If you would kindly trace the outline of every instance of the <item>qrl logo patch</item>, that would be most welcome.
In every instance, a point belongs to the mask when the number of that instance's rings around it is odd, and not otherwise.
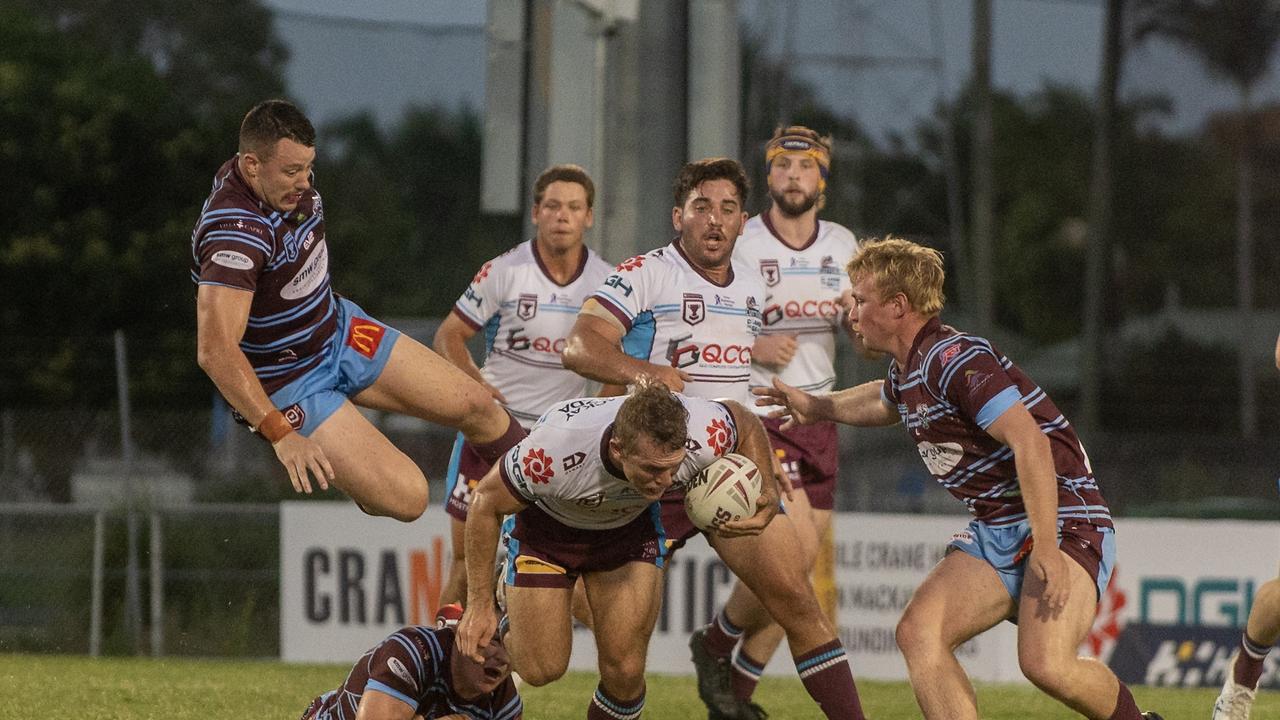
[[[520,319],[528,321],[535,317],[538,306],[538,297],[534,294],[522,294],[518,297],[516,314]]]
[[[778,260],[774,259],[760,260],[760,271],[765,281],[767,286],[772,287],[777,285],[780,281],[780,269]]]
[[[356,318],[352,323],[346,340],[346,344],[368,359],[373,359],[378,350],[381,341],[385,333],[385,327],[366,319]]]
[[[697,293],[686,293],[683,295],[682,318],[688,325],[696,325],[703,321],[705,317],[705,301],[702,295]]]
[[[295,431],[301,431],[306,419],[306,414],[302,407],[298,404],[294,404],[282,410],[282,413],[284,417]]]

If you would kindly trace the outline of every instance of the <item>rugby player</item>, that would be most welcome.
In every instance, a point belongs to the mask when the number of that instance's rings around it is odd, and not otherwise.
[[[506,536],[505,595],[510,631],[507,637],[515,668],[525,682],[538,686],[557,680],[566,671],[572,645],[571,607],[575,582],[580,576],[594,623],[600,682],[587,710],[587,720],[626,720],[641,716],[645,698],[644,672],[647,649],[660,606],[667,549],[657,502],[670,487],[682,487],[718,457],[737,451],[768,469],[769,445],[762,426],[754,414],[736,401],[719,402],[677,395],[656,379],[640,378],[629,396],[575,399],[554,405],[475,489],[466,528],[469,588],[465,614],[459,626],[459,642],[468,653],[493,633],[496,623],[492,561],[504,516],[515,514]],[[728,522],[720,530],[724,543],[741,529]],[[759,558],[761,565],[776,566],[776,559]]]
[[[564,352],[564,366],[602,383],[628,385],[644,374],[656,377],[673,390],[704,398],[729,398],[748,404],[752,346],[760,329],[765,286],[758,269],[733,262],[733,249],[748,216],[743,209],[748,191],[746,174],[735,160],[716,158],[687,163],[675,179],[672,223],[678,235],[670,244],[623,262],[584,305]],[[779,492],[773,483],[766,483],[755,516],[742,521],[741,530],[757,534],[729,539],[708,538],[723,561],[745,583],[784,630],[806,689],[830,718],[862,718],[861,706],[845,654],[832,626],[822,612],[808,577],[794,524],[784,515],[778,516]],[[661,519],[670,553],[698,533],[683,510],[683,492],[677,489],[663,496]],[[732,717],[738,707],[730,705],[714,710]]]
[[[768,209],[748,221],[733,253],[736,261],[759,272],[767,288],[762,313],[763,327],[752,348],[751,387],[769,387],[774,376],[809,392],[828,392],[834,387],[836,330],[846,323],[850,283],[844,269],[856,248],[856,237],[842,225],[819,219],[831,158],[830,140],[805,126],[779,127],[766,145],[767,188],[772,202]],[[733,717],[760,718],[762,711],[750,701],[763,670],[783,638],[783,632],[745,586],[738,581],[727,603],[706,628],[696,631],[690,641],[703,695],[713,716],[726,714],[717,709],[737,704]],[[830,526],[838,467],[838,438],[835,424],[830,422],[780,429],[782,421],[766,417],[770,409],[749,405],[761,415],[775,454],[793,487],[801,489],[787,503],[787,515],[796,526],[805,569],[811,573],[822,539]]]
[[[341,687],[317,696],[299,720],[490,720],[520,720],[523,716],[522,701],[510,676],[511,669],[510,656],[500,634],[491,634],[475,660],[462,653],[455,634],[458,606],[442,606],[434,628],[423,626],[408,626],[392,634],[357,660]]]
[[[583,244],[583,233],[593,225],[594,183],[580,166],[565,164],[548,167],[535,181],[531,214],[536,236],[483,265],[435,334],[434,347],[437,352],[478,382],[527,429],[554,403],[591,394],[590,381],[562,367],[560,355],[581,305],[613,268]],[[463,532],[471,491],[493,464],[481,458],[460,432],[446,473],[446,511],[451,517],[453,560],[440,603],[460,602],[466,597],[465,545]],[[465,343],[483,328],[486,340],[486,356],[483,369],[477,367]]]
[[[1280,577],[1264,583],[1256,592],[1241,641],[1220,695],[1216,700],[1212,716],[1213,720],[1248,720],[1262,674],[1265,659],[1274,645],[1280,641]],[[1280,370],[1280,337],[1278,337],[1275,352],[1276,367]]]
[[[774,378],[773,387],[756,389],[760,403],[783,405],[772,415],[789,418],[784,427],[827,420],[868,427],[904,423],[930,473],[968,507],[974,519],[949,542],[948,552],[913,595],[895,632],[918,704],[928,720],[977,720],[975,692],[953,652],[960,644],[1007,619],[1017,623],[1020,668],[1034,685],[1088,718],[1121,720],[1156,719],[1155,713],[1141,714],[1130,692],[1102,662],[1075,654],[1092,625],[1098,600],[1109,581],[1116,557],[1111,516],[1075,431],[1044,392],[986,340],[941,324],[944,270],[939,252],[897,238],[864,244],[847,267],[853,289],[852,325],[868,349],[892,355],[887,377],[827,395],[812,395]]]
[[[192,235],[192,278],[197,284],[197,361],[240,418],[271,444],[297,492],[312,492],[312,477],[322,490],[332,482],[367,512],[411,522],[427,507],[428,487],[424,473],[356,410],[358,406],[412,415],[462,430],[484,458],[496,459],[525,433],[517,421],[498,405],[479,383],[420,344],[375,319],[331,289],[323,204],[313,185],[315,130],[302,111],[284,100],[267,100],[249,111],[241,126],[238,153],[219,169]]]

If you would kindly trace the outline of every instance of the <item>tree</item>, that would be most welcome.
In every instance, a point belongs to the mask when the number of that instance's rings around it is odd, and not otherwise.
[[[1232,82],[1239,92],[1239,112],[1241,124],[1237,154],[1236,217],[1236,268],[1240,339],[1238,350],[1238,365],[1240,385],[1240,422],[1242,434],[1249,438],[1257,433],[1257,413],[1255,365],[1247,350],[1252,340],[1252,309],[1254,288],[1253,247],[1252,95],[1256,84],[1267,72],[1280,37],[1280,3],[1275,0],[1144,0],[1136,33],[1140,39],[1156,32],[1189,47],[1198,53],[1211,73]]]

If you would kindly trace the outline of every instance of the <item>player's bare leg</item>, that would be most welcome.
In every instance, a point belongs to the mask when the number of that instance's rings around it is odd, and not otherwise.
[[[370,514],[387,516],[407,522],[418,518],[427,507],[428,489],[426,477],[414,462],[398,449],[349,402],[345,402],[311,434],[311,439],[321,446],[335,473],[334,484]]]
[[[913,692],[926,720],[976,720],[978,716],[974,689],[953,651],[964,642],[994,626],[1013,613],[1015,605],[994,569],[986,563],[957,550],[949,554],[933,569],[914,594],[897,626],[896,639],[906,661]]]
[[[644,676],[648,645],[655,625],[662,597],[663,574],[661,569],[649,563],[631,562],[613,570],[584,574],[583,583],[591,613],[605,619],[594,627],[600,677],[600,685],[588,711],[588,718],[611,716],[606,704],[626,708],[630,713],[638,713],[644,704],[645,688]]]
[[[578,620],[583,626],[594,631],[594,620],[590,605],[588,601],[584,583],[581,576],[574,587],[574,593],[572,605],[572,612],[574,619]]]
[[[467,581],[465,559],[465,523],[455,517],[450,516],[450,525],[452,554],[449,572],[441,592],[439,602],[441,606],[452,603],[464,604],[466,599]]]
[[[785,633],[745,585],[740,582],[735,584],[731,595],[725,606],[725,611],[731,621],[744,630],[741,646],[742,652],[763,664],[769,660],[785,637]],[[791,518],[798,536],[802,566],[810,576],[818,554],[820,538],[830,524],[831,510],[813,510],[804,491],[797,491],[795,500],[787,502],[787,516]]]
[[[1107,666],[1093,658],[1078,656],[1078,650],[1094,621],[1097,595],[1096,584],[1087,570],[1063,553],[1069,569],[1070,594],[1065,608],[1057,613],[1050,613],[1042,601],[1043,582],[1031,572],[1024,579],[1018,614],[1018,650],[1020,667],[1025,676],[1040,689],[1087,717],[1100,720],[1116,717],[1138,719],[1140,715],[1132,698]]]
[[[363,406],[412,416],[458,429],[474,444],[492,443],[508,430],[509,416],[479,383],[423,345],[403,334],[397,339],[384,370],[374,384],[352,397],[353,402]]]
[[[803,563],[799,539],[794,525],[786,515],[780,514],[759,535],[730,538],[708,535],[709,542],[732,572],[747,586],[784,630],[800,675],[808,691],[829,718],[863,718],[855,684],[842,647],[829,620],[822,611]]]
[[[572,624],[570,613],[572,593],[571,588],[552,588],[518,587],[509,585],[506,589],[507,615],[510,628],[505,642],[512,659],[512,666],[524,681],[534,686],[541,686],[560,678],[567,669],[572,647]]]
[[[1256,593],[1245,630],[1233,659],[1221,692],[1214,705],[1213,720],[1245,720],[1249,718],[1266,657],[1280,638],[1280,577],[1263,584]]]

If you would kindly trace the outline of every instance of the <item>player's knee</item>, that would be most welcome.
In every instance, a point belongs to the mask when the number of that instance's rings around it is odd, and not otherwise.
[[[391,518],[407,523],[415,521],[425,512],[428,502],[428,494],[425,479],[422,480],[420,488],[410,486],[401,491],[386,513]]]
[[[1070,690],[1065,664],[1048,657],[1045,653],[1020,653],[1019,660],[1020,669],[1025,677],[1038,688],[1052,696],[1058,697]]]
[[[561,661],[545,658],[536,658],[520,664],[516,668],[522,680],[532,686],[541,687],[557,680],[563,676],[567,670],[568,658],[566,657]]]
[[[618,658],[599,658],[599,671],[603,682],[616,692],[628,696],[643,685],[643,679],[645,668],[645,658],[643,654],[636,653],[631,656]]]
[[[904,656],[910,657],[927,650],[930,643],[930,639],[933,635],[917,615],[908,609],[900,619],[895,629],[895,641]]]

